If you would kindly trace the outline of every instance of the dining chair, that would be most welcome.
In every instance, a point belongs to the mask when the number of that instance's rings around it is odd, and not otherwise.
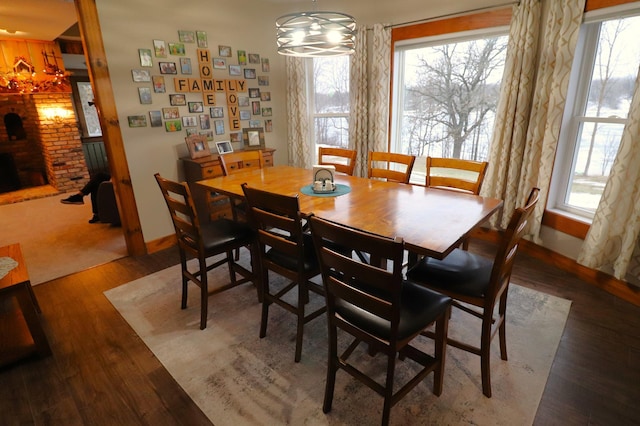
[[[427,257],[423,258],[408,270],[406,276],[410,280],[449,296],[453,299],[453,306],[482,320],[479,346],[448,338],[447,344],[480,356],[481,360],[481,373],[484,396],[491,397],[490,362],[491,342],[497,331],[499,335],[501,359],[507,360],[506,334],[505,321],[509,283],[514,261],[520,241],[524,233],[530,216],[539,198],[539,188],[533,188],[524,207],[516,209],[511,218],[508,226],[502,234],[494,259],[490,259],[461,249],[456,249],[443,259],[439,260]],[[498,313],[494,312],[498,303]]]
[[[368,164],[368,177],[403,183],[409,183],[411,174],[415,160],[415,156],[405,154],[373,151],[369,153]],[[384,162],[384,166],[380,165]]]
[[[488,164],[488,162],[483,162],[451,158],[446,158],[432,157],[426,156],[426,186],[429,187],[457,191],[479,195]],[[462,243],[462,248],[468,251],[469,243],[469,238],[465,238]]]
[[[169,210],[174,227],[178,245],[180,258],[182,282],[182,296],[181,309],[187,309],[188,283],[192,282],[200,288],[200,300],[201,308],[200,329],[205,329],[207,324],[208,308],[208,298],[212,295],[248,282],[257,283],[257,276],[252,272],[257,270],[254,265],[255,239],[255,233],[248,225],[224,218],[201,224],[197,214],[193,198],[187,184],[168,180],[155,173],[155,177]],[[230,282],[209,290],[208,272],[224,264],[228,264]],[[250,271],[234,261],[232,254],[233,250],[244,246],[250,247],[252,263],[252,271]],[[222,254],[226,254],[224,258],[207,265],[207,259]],[[192,258],[196,258],[198,263],[196,271],[187,262]],[[257,287],[259,301],[261,288]],[[237,274],[243,278],[238,279]]]
[[[342,173],[352,176],[353,174],[356,162],[357,151],[343,148],[323,147],[319,147],[318,154],[318,164],[323,165],[331,165],[335,166],[336,171]]]
[[[324,313],[326,309],[323,286],[310,280],[320,273],[310,234],[304,232],[304,222],[299,207],[298,197],[278,194],[249,187],[244,183],[242,186],[248,207],[248,217],[257,235],[261,290],[262,300],[262,313],[260,331],[260,338],[265,338],[270,305],[275,304],[294,314],[297,320],[295,354],[294,359],[297,363],[301,360],[304,325]],[[289,280],[284,286],[270,285],[269,270]],[[307,305],[311,303],[310,292],[323,297],[320,306],[315,299],[312,307],[307,313]],[[297,297],[289,296],[295,291],[297,291]]]
[[[467,192],[478,195],[480,191],[488,164],[488,162],[483,162],[451,158],[444,158],[432,157],[426,156],[426,187],[432,187]]]
[[[260,169],[264,168],[264,161],[261,150],[243,150],[230,153],[221,154],[219,158],[225,176],[253,169]],[[242,222],[247,222],[247,206],[245,201],[231,198],[228,202],[230,203],[232,216],[234,220]],[[214,205],[219,202],[221,194],[210,193],[209,205]],[[235,259],[239,260],[239,248],[235,253]]]
[[[382,424],[388,425],[391,407],[432,372],[434,373],[433,393],[438,396],[442,393],[448,324],[451,306],[451,298],[403,279],[402,268],[404,244],[401,238],[386,238],[354,229],[316,217],[312,216],[308,219],[321,270],[323,284],[326,293],[329,343],[328,364],[323,410],[326,414],[332,407],[337,371],[342,369],[372,389],[384,398]],[[361,343],[368,344],[368,352],[375,355],[381,353],[387,356],[386,380],[382,384],[373,377],[374,373],[367,362],[368,357],[358,358],[358,352],[354,352]],[[408,358],[420,365],[418,373],[394,392],[394,383],[397,359],[404,360]],[[414,339],[435,322],[435,348],[432,356],[410,344]],[[370,258],[384,259],[386,267],[365,263],[335,250],[336,246],[348,247],[352,250],[367,252]],[[338,331],[352,337],[353,341],[342,354],[338,354]]]

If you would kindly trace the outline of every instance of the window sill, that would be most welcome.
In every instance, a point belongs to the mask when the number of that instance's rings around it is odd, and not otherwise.
[[[583,219],[569,213],[557,210],[545,210],[542,221],[542,225],[547,226],[551,228],[567,234],[584,240],[590,227],[590,223]]]

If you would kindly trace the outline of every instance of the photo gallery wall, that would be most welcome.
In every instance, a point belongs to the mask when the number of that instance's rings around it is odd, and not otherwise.
[[[253,132],[271,132],[273,128],[272,118],[271,93],[269,89],[269,78],[270,66],[269,59],[240,49],[234,50],[231,46],[219,45],[215,48],[209,48],[206,31],[178,30],[176,42],[154,39],[151,48],[138,48],[139,67],[131,69],[133,82],[137,84],[137,94],[141,105],[158,105],[149,108],[148,113],[128,116],[129,127],[152,127],[163,128],[167,132],[185,132],[186,136],[199,135],[205,136],[208,141],[214,141],[214,135],[227,135],[231,142],[247,142],[242,133]]]

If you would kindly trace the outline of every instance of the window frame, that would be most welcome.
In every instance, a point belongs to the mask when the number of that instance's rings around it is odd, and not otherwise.
[[[567,99],[561,125],[549,192],[547,207],[544,214],[565,216],[570,220],[590,226],[594,216],[595,212],[568,204],[566,200],[570,191],[569,186],[573,172],[573,164],[577,156],[578,137],[584,124],[588,123],[611,124],[627,124],[628,118],[595,117],[583,114],[589,93],[600,34],[600,24],[605,21],[640,15],[640,4],[629,4],[598,9],[585,13],[576,48],[576,57],[573,64],[568,88]]]
[[[318,144],[315,138],[316,136],[316,127],[315,129],[316,118],[344,118],[347,122],[347,126],[350,124],[349,121],[351,107],[349,104],[349,111],[337,113],[320,113],[316,112],[316,98],[314,66],[314,58],[305,58],[305,68],[308,104],[307,105],[309,124],[310,142],[314,157],[314,164],[318,162],[318,147],[326,145]]]
[[[405,55],[399,55],[400,51],[408,50],[413,46],[441,45],[443,41],[454,43],[477,39],[479,35],[489,37],[499,35],[508,35],[512,16],[512,7],[507,7],[484,12],[431,21],[419,24],[393,28],[391,36],[391,60],[390,97],[391,101],[389,116],[389,136],[387,149],[392,152],[397,152],[399,141],[397,135],[402,117],[396,113],[403,100],[402,93],[397,93],[396,87],[401,87],[403,75],[395,72],[403,63],[397,64],[398,61],[403,61]],[[424,179],[420,182],[420,176],[412,176],[411,183],[424,185]]]

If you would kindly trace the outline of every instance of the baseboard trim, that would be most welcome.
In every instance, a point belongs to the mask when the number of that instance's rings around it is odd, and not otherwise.
[[[640,288],[637,287],[603,272],[580,265],[575,260],[546,248],[527,240],[523,240],[520,245],[520,250],[529,255],[561,269],[574,275],[588,283],[597,287],[619,298],[640,307]],[[490,230],[482,228],[473,232],[472,237],[487,241],[497,242],[499,237],[498,233],[494,230]]]
[[[177,244],[177,239],[174,233],[173,235],[166,236],[146,243],[146,249],[149,254],[156,252],[173,247]]]

